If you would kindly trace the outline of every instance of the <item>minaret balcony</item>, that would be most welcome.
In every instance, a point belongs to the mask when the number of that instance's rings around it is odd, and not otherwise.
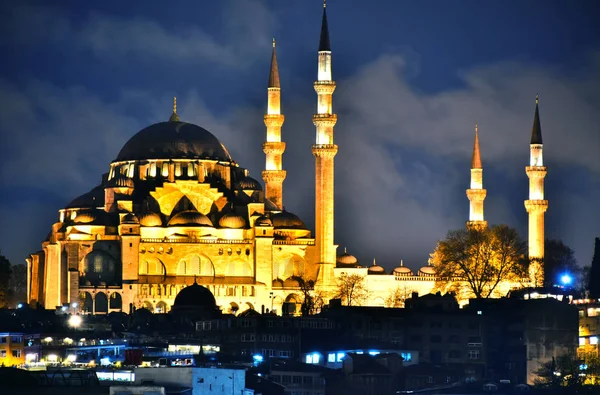
[[[313,124],[317,127],[323,126],[326,127],[334,127],[337,122],[337,115],[335,114],[314,114],[313,117]]]
[[[482,201],[486,198],[487,190],[483,189],[469,189],[465,191],[470,202],[471,201]]]
[[[527,200],[524,202],[526,210],[529,213],[543,213],[547,211],[548,205],[548,200]]]
[[[333,81],[315,81],[314,84],[314,88],[316,92],[318,95],[325,94],[329,94],[329,95],[333,94],[336,88],[336,83]]]
[[[265,115],[264,116],[264,122],[266,127],[280,127],[283,125],[284,121],[284,115],[280,114],[267,114]]]
[[[527,166],[526,169],[526,173],[529,178],[542,178],[546,176],[547,172],[547,167],[543,166]]]
[[[337,154],[338,150],[338,146],[334,144],[316,144],[312,146],[312,150],[313,154],[317,157],[332,158]]]
[[[282,184],[285,179],[287,174],[285,170],[264,170],[262,173],[262,177],[265,182],[268,183],[273,183]]]
[[[286,147],[286,143],[284,142],[266,142],[262,144],[264,154],[269,154],[282,155],[284,152]]]

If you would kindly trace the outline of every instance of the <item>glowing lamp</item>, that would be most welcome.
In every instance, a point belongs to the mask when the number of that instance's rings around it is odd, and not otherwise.
[[[568,274],[563,274],[560,278],[561,283],[565,286],[567,286],[571,284],[573,280],[572,276]]]
[[[82,322],[82,320],[81,316],[77,315],[71,315],[68,321],[69,326],[76,328],[80,326]]]

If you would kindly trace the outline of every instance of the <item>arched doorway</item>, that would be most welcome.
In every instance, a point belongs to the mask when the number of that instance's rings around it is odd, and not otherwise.
[[[94,302],[92,296],[89,292],[81,292],[80,295],[80,304],[82,311],[89,313],[93,313],[94,306]]]
[[[95,296],[95,306],[94,313],[97,314],[104,314],[108,313],[108,299],[105,293],[102,292],[98,292]]]
[[[112,310],[116,309],[121,310],[122,308],[122,299],[121,295],[117,292],[113,292],[110,296],[109,307]]]
[[[154,312],[154,306],[150,301],[146,300],[143,304],[143,308],[144,308],[151,312]]]
[[[167,303],[163,301],[159,301],[156,305],[156,313],[160,313],[159,314],[163,313],[167,313],[168,309],[168,307]]]

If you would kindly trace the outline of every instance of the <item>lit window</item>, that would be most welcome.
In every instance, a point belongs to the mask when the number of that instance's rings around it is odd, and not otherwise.
[[[480,358],[480,351],[478,350],[469,350],[468,358],[471,360],[476,360]]]
[[[162,169],[161,174],[163,177],[167,177],[168,175],[168,163],[164,162],[162,165]]]
[[[100,255],[96,255],[94,261],[94,272],[96,273],[100,273],[102,272],[103,262],[102,258]]]
[[[175,176],[180,177],[182,172],[181,163],[179,163],[179,162],[175,164]]]
[[[590,344],[595,345],[599,344],[598,343],[598,338],[597,336],[594,336],[590,337]]]
[[[404,360],[404,362],[408,362],[412,360],[412,356],[411,353],[401,353],[401,355]]]
[[[586,339],[584,337],[580,337],[579,340],[579,344],[580,346],[584,346],[586,343]]]
[[[312,355],[306,355],[306,363],[308,364],[312,364],[313,360]]]
[[[337,362],[341,362],[344,357],[345,357],[345,353],[343,352],[339,352],[341,353],[337,353]]]
[[[329,353],[328,356],[328,362],[335,363],[336,357],[335,353]]]
[[[187,167],[187,173],[188,177],[195,177],[196,175],[195,167],[193,163],[190,163]]]
[[[320,359],[320,355],[315,353],[315,354],[312,355],[313,362],[314,364],[318,364]]]

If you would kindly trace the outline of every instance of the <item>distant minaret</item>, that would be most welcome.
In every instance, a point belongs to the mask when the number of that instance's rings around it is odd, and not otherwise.
[[[526,173],[529,179],[529,200],[525,200],[525,207],[528,213],[528,251],[530,262],[529,272],[530,280],[534,286],[542,286],[544,282],[544,270],[543,266],[544,250],[544,215],[548,206],[548,201],[544,199],[544,179],[548,170],[543,164],[543,148],[541,127],[539,115],[539,97],[536,97],[536,105],[531,139],[530,148],[530,164],[526,168]]]
[[[284,122],[284,117],[281,113],[280,108],[281,89],[276,54],[276,43],[274,38],[268,86],[268,99],[267,112],[264,117],[264,121],[267,131],[266,141],[263,145],[263,150],[266,155],[266,163],[265,170],[261,173],[266,186],[266,198],[272,201],[279,209],[283,209],[282,194],[282,184],[286,177],[286,171],[282,169],[282,155],[287,145],[281,141],[281,128]]]
[[[475,135],[474,144],[471,167],[471,173],[470,188],[465,191],[470,202],[470,208],[469,221],[467,221],[466,225],[468,229],[483,229],[487,227],[487,221],[484,220],[484,202],[486,195],[486,191],[483,187],[483,171],[480,152],[478,133],[478,127],[476,124],[475,129]]]
[[[334,284],[334,276],[333,271],[336,260],[336,247],[334,243],[334,158],[338,150],[338,146],[334,144],[334,126],[337,121],[337,116],[332,113],[332,95],[336,87],[336,82],[332,81],[331,60],[331,51],[325,3],[324,4],[318,56],[318,77],[314,84],[314,88],[318,96],[317,112],[313,117],[313,122],[316,127],[316,141],[312,147],[312,151],[315,157],[315,231],[316,235],[315,242],[317,253],[317,262],[322,265],[319,270],[317,283],[323,286],[329,286]]]

